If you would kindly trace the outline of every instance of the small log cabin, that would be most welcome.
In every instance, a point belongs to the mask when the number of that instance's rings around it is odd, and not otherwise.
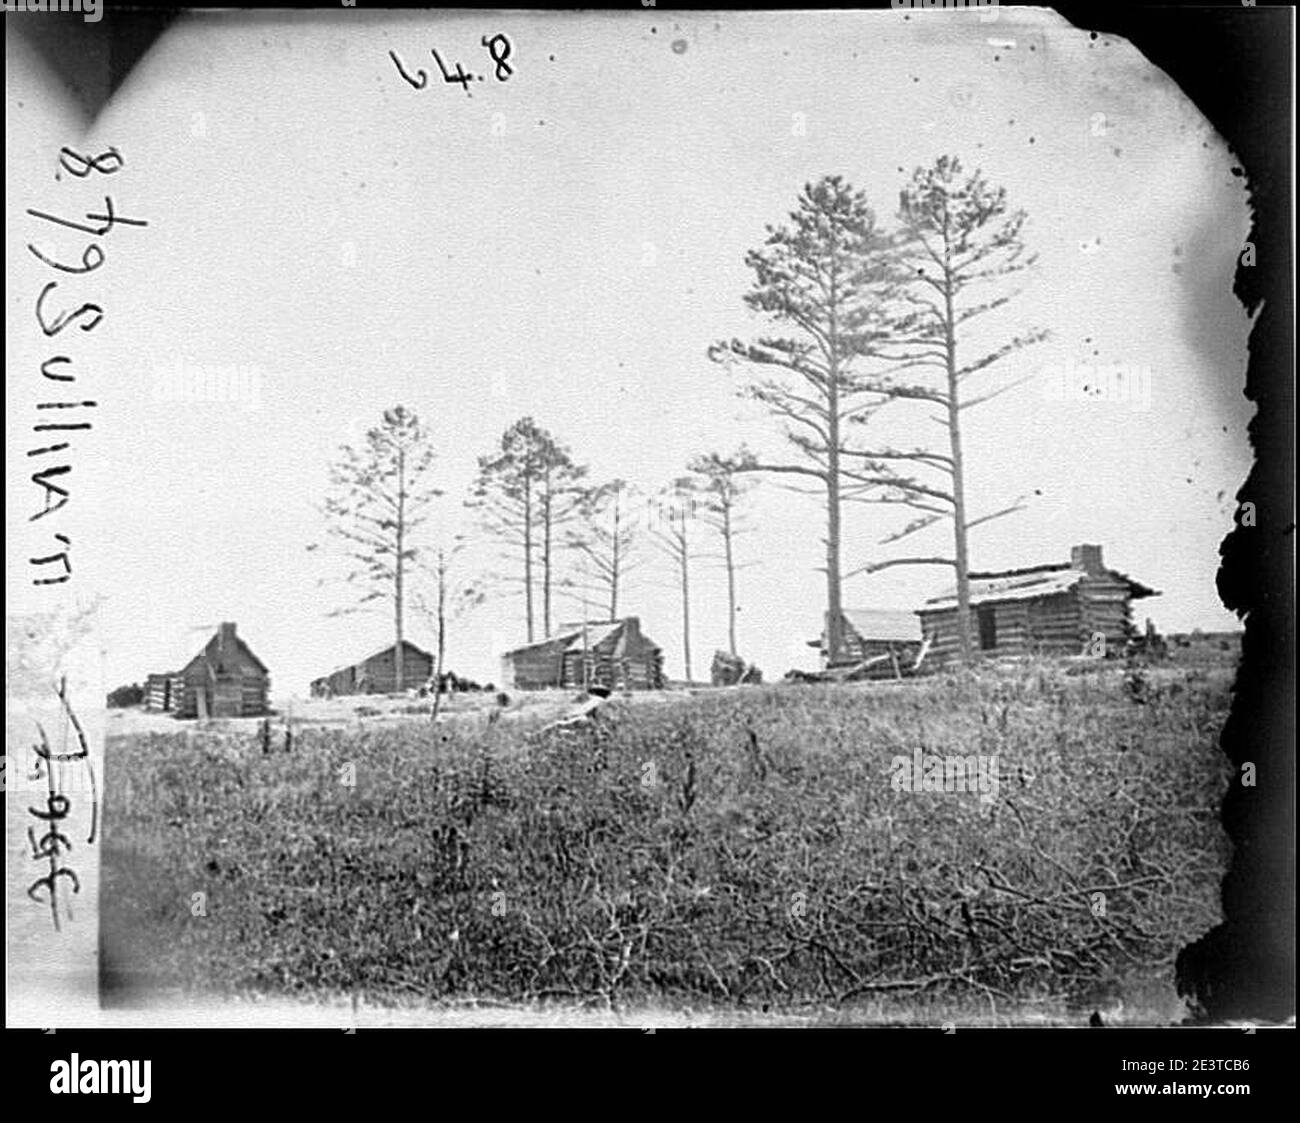
[[[1120,650],[1132,634],[1131,601],[1160,594],[1155,590],[1103,565],[1101,545],[1073,546],[1070,561],[1022,569],[970,574],[971,636],[973,649],[983,655],[1083,654],[1096,635],[1104,635],[1106,650]],[[960,649],[957,628],[956,588],[927,601],[918,613],[925,638],[930,641],[929,659],[938,667],[959,659]]]
[[[821,650],[824,665],[829,669],[856,667],[864,665],[862,678],[896,678],[913,667],[916,662],[923,640],[920,622],[915,612],[872,609],[844,609],[842,613],[842,648],[833,658],[829,649],[828,632],[824,625],[821,638],[808,641],[808,645]]]
[[[508,652],[502,658],[502,684],[505,689],[582,688],[588,685],[599,685],[614,689],[659,689],[663,687],[662,649],[641,632],[639,618],[633,616],[618,620],[565,625],[553,636]]]
[[[174,713],[178,718],[259,716],[269,712],[269,671],[237,633],[235,623],[225,622],[204,647],[181,671],[147,675],[145,705],[147,710]]]
[[[312,681],[310,688],[313,696],[322,697],[363,694],[384,694],[397,692],[396,667],[397,644],[392,644],[358,662],[338,669]],[[424,685],[434,674],[435,657],[409,641],[403,640],[402,690]]]

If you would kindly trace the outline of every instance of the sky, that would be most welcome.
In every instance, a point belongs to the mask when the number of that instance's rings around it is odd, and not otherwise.
[[[110,686],[183,665],[222,620],[232,620],[268,667],[277,696],[305,693],[309,680],[391,642],[388,614],[334,616],[349,600],[338,557],[318,544],[329,463],[396,403],[415,410],[433,432],[442,499],[425,545],[469,532],[464,577],[500,569],[496,551],[463,507],[477,464],[512,422],[528,414],[567,445],[596,481],[619,477],[653,493],[699,453],[741,445],[782,456],[780,425],[736,394],[740,380],[706,358],[711,342],[770,330],[741,300],[751,281],[743,256],[792,210],[802,185],[829,173],[845,176],[889,224],[910,170],[949,153],[1006,189],[1037,259],[1015,298],[969,339],[971,350],[1037,326],[1050,338],[1000,364],[989,385],[1028,381],[969,414],[964,438],[972,515],[1033,495],[1029,509],[971,531],[972,567],[994,569],[1066,561],[1073,543],[1101,543],[1106,562],[1162,592],[1135,607],[1165,632],[1235,627],[1214,592],[1219,542],[1232,526],[1234,495],[1250,466],[1243,387],[1249,324],[1230,287],[1249,227],[1248,196],[1231,152],[1174,84],[1124,41],[1075,28],[1047,9],[1000,9],[991,22],[973,12],[474,14],[187,14],[162,36],[89,129],[21,35],[7,36],[8,195],[38,209],[87,212],[111,192],[116,210],[150,224],[112,230],[101,270],[65,280],[68,301],[99,300],[103,324],[63,335],[95,410],[95,430],[76,439],[73,498],[56,520],[27,521],[42,500],[24,455],[51,345],[33,325],[33,300],[53,274],[23,247],[79,261],[85,238],[10,208],[7,228],[9,601],[19,609],[37,601],[23,557],[46,552],[54,529],[73,533],[78,596],[99,595],[104,675]],[[766,482],[753,492],[737,609],[740,652],[772,677],[813,665],[824,600],[822,505]],[[481,681],[498,678],[498,655],[524,640],[522,601],[502,587],[451,627],[448,665]],[[666,562],[647,551],[623,602],[664,650],[669,676],[683,676],[681,607]],[[948,527],[882,546],[906,513],[858,506],[845,512],[844,569],[895,556],[949,551]],[[897,568],[847,581],[845,606],[910,609],[951,583],[939,568]],[[724,574],[705,558],[694,570],[691,638],[696,678],[727,639]],[[1136,400],[1062,400],[1056,375],[1095,363],[1130,372]],[[60,146],[121,152],[123,168],[101,182],[54,176]],[[942,432],[905,403],[881,412],[875,434],[897,444],[942,439]],[[510,72],[499,82],[483,39],[508,35]],[[445,83],[429,51],[483,80]],[[421,90],[404,80],[390,56],[431,76]],[[432,647],[430,622],[409,619],[409,638]]]

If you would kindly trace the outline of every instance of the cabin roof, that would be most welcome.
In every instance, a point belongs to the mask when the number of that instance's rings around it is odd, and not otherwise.
[[[580,623],[561,626],[560,630],[545,639],[526,644],[506,652],[503,657],[511,657],[527,651],[549,646],[558,646],[562,652],[581,650],[584,645],[584,626]],[[629,618],[612,621],[590,622],[585,626],[585,647],[594,648],[625,631]],[[653,648],[658,647],[648,638],[640,634],[646,645]]]
[[[996,572],[970,573],[970,605],[1037,599],[1070,591],[1090,574],[1067,563]],[[1105,570],[1106,575],[1126,585],[1132,599],[1158,595],[1156,591],[1114,570]],[[928,599],[920,611],[932,611],[955,607],[958,600],[955,584],[937,596]]]
[[[848,626],[865,641],[922,642],[922,633],[919,618],[912,610],[864,609],[843,609],[841,615]],[[824,637],[808,641],[809,646],[822,647],[825,641]]]
[[[211,663],[216,661],[222,634],[219,628],[199,652],[182,667],[181,671],[176,673],[182,674],[194,664],[200,660]],[[269,670],[255,654],[241,636],[234,634],[232,638],[238,647],[251,663],[264,675],[269,675]]]
[[[922,637],[919,619],[913,611],[870,609],[844,609],[841,614],[857,634],[865,640],[921,641]]]

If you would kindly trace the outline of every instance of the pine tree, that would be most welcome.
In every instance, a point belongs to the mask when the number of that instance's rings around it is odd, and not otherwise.
[[[735,550],[736,539],[751,531],[742,508],[742,501],[755,481],[736,470],[737,458],[724,458],[715,452],[695,458],[689,465],[690,471],[696,476],[698,499],[696,515],[700,522],[718,535],[722,544],[721,558],[727,582],[728,624],[728,649],[731,656],[737,657],[736,618],[738,609],[736,586],[736,571],[744,565],[737,562]]]
[[[329,492],[322,508],[327,520],[327,534],[340,543],[351,566],[344,580],[357,591],[357,600],[333,613],[339,615],[366,609],[387,601],[393,610],[395,645],[395,688],[404,690],[404,620],[410,571],[422,556],[416,535],[428,518],[428,507],[441,493],[430,480],[436,456],[430,436],[415,413],[399,405],[383,412],[380,424],[367,432],[361,446],[342,445],[339,459],[329,470]]]
[[[1027,493],[998,510],[972,518],[968,512],[962,427],[965,412],[1025,382],[1029,376],[975,390],[973,380],[986,380],[1000,362],[1048,335],[1037,329],[1018,334],[972,359],[958,358],[972,321],[1005,306],[1014,296],[997,285],[1034,264],[1022,238],[1025,211],[1009,212],[1005,189],[990,186],[979,171],[966,176],[957,158],[944,156],[929,168],[917,168],[900,195],[901,242],[896,260],[899,283],[891,316],[893,328],[889,343],[875,350],[888,367],[884,374],[863,383],[886,401],[914,401],[940,407],[933,419],[947,431],[948,450],[890,448],[850,453],[853,481],[866,489],[870,502],[899,503],[923,513],[884,542],[896,541],[951,518],[954,534],[954,556],[909,557],[868,564],[853,572],[874,572],[897,565],[941,565],[953,568],[956,576],[958,635],[963,662],[972,658],[967,535],[973,527],[1025,508]],[[898,465],[911,464],[920,474],[904,475]]]
[[[541,587],[543,635],[550,635],[552,624],[552,595],[557,586],[558,556],[563,546],[562,530],[578,516],[582,501],[582,483],[588,469],[575,465],[570,451],[527,416],[507,429],[494,453],[478,458],[479,473],[469,505],[478,511],[483,528],[501,543],[507,561],[520,567],[520,573],[505,575],[502,579],[523,589],[528,642],[536,640],[536,591]]]
[[[737,339],[710,347],[710,357],[721,362],[741,361],[764,372],[744,384],[741,394],[760,403],[783,422],[785,436],[795,455],[791,460],[774,462],[748,457],[737,465],[737,471],[760,471],[816,481],[813,491],[825,497],[826,523],[827,640],[832,660],[843,648],[841,544],[846,477],[844,460],[849,424],[869,416],[880,401],[854,368],[886,334],[881,312],[896,278],[889,259],[890,239],[880,230],[863,194],[835,175],[805,186],[787,225],[771,227],[763,246],[748,253],[745,260],[755,275],[753,288],[743,297],[749,308],[766,315],[789,334],[766,336],[747,343]]]

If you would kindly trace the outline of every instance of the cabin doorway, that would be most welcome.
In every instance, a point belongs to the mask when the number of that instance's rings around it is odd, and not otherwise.
[[[996,649],[996,621],[995,610],[993,606],[978,606],[977,611],[977,617],[980,649],[985,651]]]

